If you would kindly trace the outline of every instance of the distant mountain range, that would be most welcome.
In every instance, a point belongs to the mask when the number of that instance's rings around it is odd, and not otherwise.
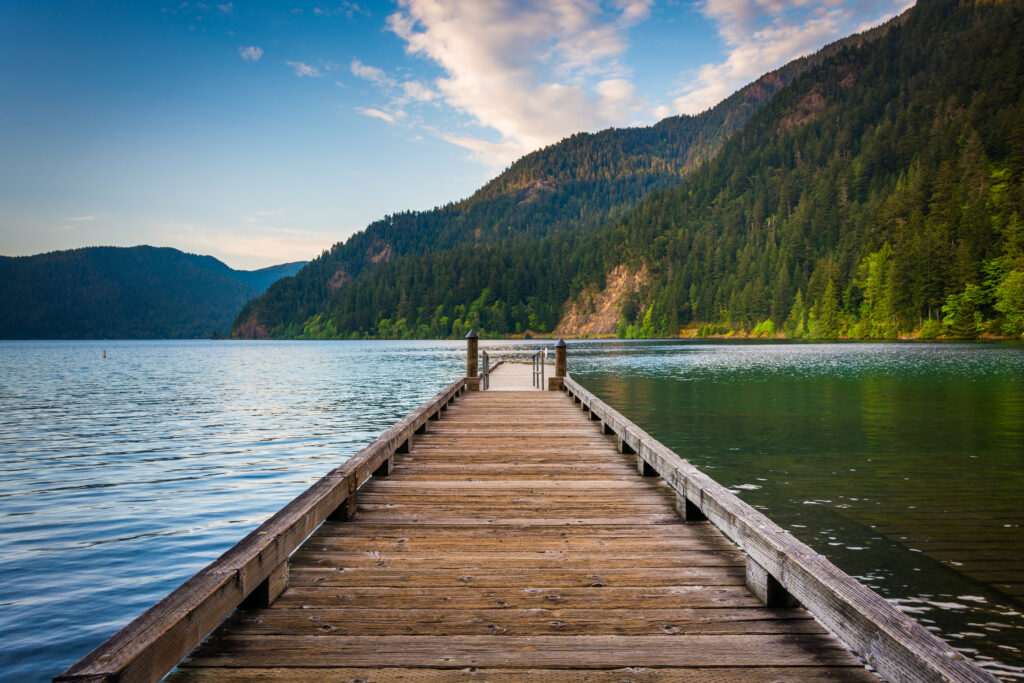
[[[213,257],[187,253],[171,248],[140,247],[93,247],[21,257],[0,257],[0,339],[205,338],[229,332],[231,323],[244,304],[281,278],[294,275],[306,262],[294,262],[251,271],[235,270]]]
[[[430,211],[390,215],[313,260],[293,278],[276,283],[242,310],[231,331],[235,337],[363,338],[458,337],[471,328],[494,336],[523,332],[640,337],[741,334],[820,338],[975,337],[983,334],[1021,336],[1024,323],[1024,1],[924,0],[879,28],[844,40],[768,74],[702,115],[669,118],[653,126],[576,135],[523,158],[469,199]]]

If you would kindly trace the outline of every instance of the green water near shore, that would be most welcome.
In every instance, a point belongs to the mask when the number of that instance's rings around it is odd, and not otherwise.
[[[1005,679],[1021,678],[1024,665],[1024,371],[1024,346],[1017,344],[779,344],[703,342],[656,342],[577,347],[569,369],[579,381],[671,448],[828,557]]]

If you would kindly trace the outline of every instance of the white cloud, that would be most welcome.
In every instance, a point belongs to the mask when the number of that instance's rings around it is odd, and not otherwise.
[[[263,49],[258,46],[246,46],[237,48],[243,61],[252,62],[258,61],[263,55]]]
[[[287,61],[286,64],[294,69],[295,75],[300,78],[305,77],[319,77],[323,75],[317,67],[301,62],[291,61]]]
[[[96,220],[97,216],[89,215],[87,216],[82,216],[70,217],[65,220],[75,222],[88,222]]]
[[[216,8],[223,13],[228,14],[232,13],[234,8],[232,1],[224,4],[218,4]]]
[[[630,24],[638,23],[648,19],[650,12],[650,7],[653,3],[653,0],[616,0],[615,4],[622,12],[622,19],[623,23]]]
[[[701,66],[681,92],[670,104],[657,107],[653,111],[658,118],[674,114],[694,114],[713,106],[746,84],[802,55],[810,54],[824,45],[855,31],[875,25],[913,4],[904,0],[703,0],[702,13],[717,25],[719,35],[727,47],[727,57],[723,62]]]
[[[495,166],[504,164],[523,154],[581,130],[592,130],[631,123],[639,105],[627,71],[619,61],[627,49],[626,28],[647,18],[651,0],[615,0],[607,10],[591,0],[509,0],[489,2],[465,2],[458,0],[400,0],[400,9],[388,18],[388,28],[406,42],[408,53],[434,61],[444,73],[430,86],[402,83],[403,96],[425,102],[438,99],[468,116],[475,124],[492,132],[477,135],[441,134],[444,139],[469,149]],[[498,141],[486,140],[496,132]]]
[[[381,86],[392,87],[396,85],[396,81],[388,76],[385,71],[379,68],[364,64],[359,59],[353,59],[350,64],[350,69],[353,75],[357,77],[374,83]]]
[[[419,101],[428,102],[433,100],[439,95],[423,83],[416,81],[407,81],[402,84],[403,92],[410,98]]]
[[[392,124],[397,123],[397,120],[404,116],[403,112],[390,113],[376,108],[357,108],[358,112],[366,116],[379,119]]]

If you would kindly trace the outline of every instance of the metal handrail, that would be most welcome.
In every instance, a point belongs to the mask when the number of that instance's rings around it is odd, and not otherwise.
[[[533,387],[543,390],[545,377],[544,376],[545,371],[544,366],[546,354],[546,349],[542,349],[533,354],[531,358],[533,366]]]

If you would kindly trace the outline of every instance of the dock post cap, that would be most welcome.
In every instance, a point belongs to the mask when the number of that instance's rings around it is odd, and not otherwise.
[[[558,348],[563,348],[567,346],[567,345],[564,339],[560,339],[556,342],[555,347]]]
[[[478,334],[474,330],[470,330],[470,332],[464,337],[467,339],[474,339],[478,338]]]

